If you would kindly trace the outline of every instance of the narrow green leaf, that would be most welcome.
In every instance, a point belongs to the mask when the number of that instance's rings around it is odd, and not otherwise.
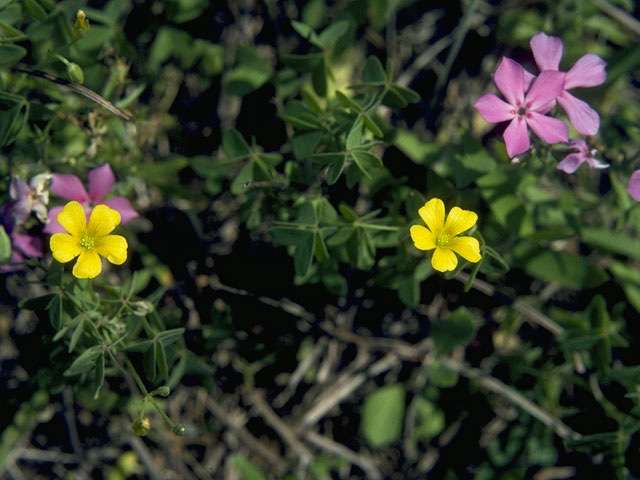
[[[97,358],[102,352],[102,346],[96,345],[84,350],[81,355],[74,360],[71,365],[63,374],[66,377],[78,375],[89,371],[95,367],[95,362]]]
[[[381,159],[375,155],[367,151],[363,150],[354,150],[351,152],[353,159],[358,163],[360,167],[366,170],[381,168],[383,164]]]
[[[341,155],[338,161],[331,163],[327,171],[327,183],[330,185],[334,185],[339,179],[344,169],[345,163],[346,163],[344,155]]]
[[[305,236],[306,238],[302,242],[297,244],[294,255],[294,265],[296,274],[300,276],[305,276],[311,266],[315,248],[315,242],[316,238],[314,232],[308,231]]]
[[[84,332],[85,328],[85,323],[86,321],[84,315],[83,315],[78,322],[75,329],[73,333],[69,344],[68,351],[70,354],[74,350],[82,336]]]
[[[274,240],[279,244],[284,246],[295,245],[305,241],[307,237],[308,231],[302,228],[290,227],[274,227],[269,230],[269,233]]]
[[[298,207],[296,222],[305,225],[317,225],[318,221],[315,208],[312,202],[308,201]]]
[[[62,325],[62,298],[60,295],[54,294],[47,306],[50,322],[55,330],[59,330]]]
[[[323,55],[320,53],[312,53],[303,55],[293,54],[282,55],[281,59],[284,65],[293,69],[300,73],[308,73],[314,71],[317,67],[323,63]]]
[[[326,68],[324,60],[314,67],[311,78],[313,87],[316,93],[321,97],[325,97],[327,93],[327,75]]]
[[[0,44],[0,65],[14,63],[22,59],[27,54],[27,50],[23,47],[18,45],[10,44]]]
[[[11,259],[12,255],[12,251],[10,238],[1,224],[0,227],[0,264],[4,264],[8,263]]]
[[[159,342],[157,345],[156,358],[158,370],[162,378],[167,382],[169,377],[168,372],[168,367],[165,348],[162,342]]]
[[[170,345],[174,343],[183,337],[186,328],[175,328],[158,333],[157,336],[165,347]]]
[[[104,352],[101,352],[97,358],[95,364],[94,387],[94,399],[97,399],[100,391],[104,382],[105,376],[105,359]]]
[[[233,160],[241,160],[249,156],[251,152],[251,149],[240,132],[234,128],[224,131],[222,138],[222,149],[228,159]]]
[[[361,107],[353,100],[349,97],[340,91],[336,89],[335,94],[337,99],[342,106],[346,108],[352,109],[356,113],[361,111]]]
[[[365,125],[367,129],[371,131],[375,136],[379,138],[383,138],[383,133],[373,120],[368,114],[363,114],[362,117]]]
[[[405,389],[403,385],[399,384],[383,386],[371,394],[365,399],[362,412],[361,423],[363,434],[368,443],[374,448],[380,448],[392,444],[398,440],[402,435],[405,410]]]
[[[318,43],[315,45],[325,50],[332,48],[343,35],[348,31],[349,27],[349,23],[345,20],[338,20],[330,25],[321,32],[318,36]]]
[[[46,281],[48,285],[53,287],[60,286],[62,282],[63,264],[56,261],[52,261],[50,266],[47,272],[47,277]]]
[[[154,382],[156,378],[157,372],[156,365],[157,367],[157,357],[158,343],[153,341],[152,347],[143,353],[143,368],[145,375],[150,382]]]
[[[316,260],[321,263],[326,261],[329,257],[329,253],[327,249],[326,245],[322,236],[319,232],[316,232],[315,235],[314,248],[314,252]]]

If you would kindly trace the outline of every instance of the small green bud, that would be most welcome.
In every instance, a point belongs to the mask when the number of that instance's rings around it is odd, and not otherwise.
[[[178,436],[182,436],[186,433],[187,429],[185,425],[181,424],[177,424],[172,430],[174,434]]]
[[[132,429],[137,436],[146,436],[151,427],[149,419],[145,417],[135,421],[132,426]]]
[[[76,20],[73,26],[73,33],[76,38],[81,38],[85,36],[89,29],[89,21],[87,20],[85,12],[82,10],[78,10],[76,17]]]
[[[0,224],[0,264],[8,263],[12,256],[12,252],[11,243],[9,236],[6,232],[4,228]]]
[[[77,83],[83,84],[84,80],[84,76],[82,68],[78,64],[74,63],[69,63],[67,66],[67,72],[71,80]]]
[[[161,386],[154,390],[149,394],[152,396],[156,396],[167,397],[170,393],[170,388],[167,386]]]
[[[153,312],[154,308],[153,304],[144,300],[140,300],[142,301],[138,301],[131,303],[132,313],[137,316],[145,316]]]

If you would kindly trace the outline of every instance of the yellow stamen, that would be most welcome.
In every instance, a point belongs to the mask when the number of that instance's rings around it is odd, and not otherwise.
[[[90,250],[94,247],[95,241],[95,240],[92,236],[86,235],[81,238],[80,245],[85,248],[85,249]]]
[[[449,242],[449,237],[446,233],[442,233],[438,235],[437,235],[435,239],[435,244],[439,247],[444,248],[442,247],[446,247]]]

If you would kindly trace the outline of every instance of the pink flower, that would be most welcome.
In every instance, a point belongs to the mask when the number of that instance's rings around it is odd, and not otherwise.
[[[640,170],[635,170],[631,176],[626,190],[633,199],[640,202]]]
[[[19,234],[14,232],[10,234],[10,237],[12,249],[12,256],[9,264],[4,265],[0,265],[0,273],[13,272],[22,270],[24,268],[21,263],[27,258],[33,257],[37,258],[41,258],[43,255],[42,243],[41,239],[35,236],[26,234]]]
[[[493,123],[511,121],[503,135],[509,157],[513,157],[530,149],[529,127],[544,141],[548,143],[566,142],[568,138],[568,128],[562,121],[545,115],[553,106],[553,102],[562,91],[565,81],[565,74],[557,71],[543,71],[531,84],[531,77],[520,64],[504,56],[494,75],[494,80],[498,89],[508,102],[502,100],[494,94],[487,94],[478,99],[474,105],[486,122]]]
[[[83,205],[88,215],[93,205],[104,204],[119,212],[121,217],[121,225],[138,216],[138,214],[125,197],[116,197],[103,202],[103,198],[115,184],[115,176],[109,164],[105,164],[92,170],[88,173],[89,192],[88,194],[78,177],[70,174],[53,174],[52,184],[50,190],[57,195],[67,200],[74,200]],[[47,233],[63,233],[67,231],[58,223],[56,216],[61,212],[63,207],[59,206],[48,210],[49,222],[43,230]]]
[[[584,135],[593,135],[598,132],[600,121],[598,113],[585,102],[568,93],[568,90],[578,87],[590,87],[602,84],[606,80],[605,61],[595,54],[586,54],[580,58],[566,74],[563,90],[558,96],[557,101],[567,114],[571,123],[578,132]],[[560,38],[546,35],[543,31],[531,38],[530,45],[537,65],[540,71],[558,71],[563,52],[563,44]]]
[[[572,153],[566,156],[557,166],[557,168],[569,174],[574,173],[579,168],[582,163],[586,162],[592,168],[601,169],[609,167],[609,165],[595,158],[597,150],[589,148],[588,144],[583,139],[573,139],[568,142],[568,146],[574,149],[577,153]]]

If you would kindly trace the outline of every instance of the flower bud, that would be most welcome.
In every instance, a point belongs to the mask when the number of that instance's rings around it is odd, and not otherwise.
[[[150,423],[149,418],[145,417],[135,421],[132,426],[132,429],[137,436],[143,436],[147,435],[147,434],[150,429]]]
[[[175,435],[179,436],[183,436],[186,432],[187,429],[185,425],[181,424],[177,424],[172,430]]]
[[[82,10],[78,10],[76,17],[76,20],[73,26],[73,33],[76,38],[81,38],[85,36],[89,29],[89,22],[86,18],[86,13]]]

